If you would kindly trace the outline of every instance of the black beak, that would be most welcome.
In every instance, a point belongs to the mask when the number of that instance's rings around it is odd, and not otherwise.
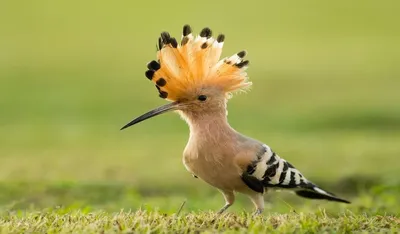
[[[121,130],[122,130],[136,124],[145,120],[161,114],[172,110],[176,110],[178,106],[178,102],[174,102],[162,106],[152,110],[138,117],[127,124],[120,129]]]

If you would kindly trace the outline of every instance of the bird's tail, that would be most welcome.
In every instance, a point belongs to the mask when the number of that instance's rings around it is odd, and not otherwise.
[[[346,203],[350,203],[349,201],[342,199],[331,193],[324,190],[320,188],[316,185],[310,182],[305,186],[303,188],[303,186],[298,190],[296,192],[297,195],[305,198],[314,199],[323,199],[338,202]]]

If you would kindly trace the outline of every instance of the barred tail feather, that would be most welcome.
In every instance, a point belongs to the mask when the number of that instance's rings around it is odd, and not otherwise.
[[[302,198],[317,199],[322,199],[332,201],[340,202],[349,204],[350,202],[346,200],[339,198],[335,195],[322,189],[311,183],[308,186],[303,189],[299,190],[298,189],[295,193],[299,196],[304,197]]]

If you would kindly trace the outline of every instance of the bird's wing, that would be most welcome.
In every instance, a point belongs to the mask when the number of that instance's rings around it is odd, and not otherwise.
[[[265,187],[282,188],[295,190],[297,195],[308,198],[317,199],[324,199],[348,203],[348,201],[338,198],[333,194],[325,191],[306,179],[292,164],[281,158],[268,146],[264,144],[258,153],[247,163],[246,167],[242,166],[243,170],[241,177],[243,181],[248,187],[257,192],[263,193]]]
[[[266,170],[264,161],[266,157],[265,155],[267,150],[263,144],[258,144],[254,145],[249,149],[244,150],[245,153],[242,153],[236,156],[236,163],[240,169],[240,174],[243,181],[248,187],[257,192],[262,193],[264,192],[264,185],[260,176],[256,176],[261,173],[256,171]]]

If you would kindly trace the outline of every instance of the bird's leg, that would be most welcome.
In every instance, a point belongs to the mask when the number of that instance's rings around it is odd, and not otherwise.
[[[225,199],[226,203],[218,212],[218,214],[221,214],[226,210],[234,203],[235,199],[235,197],[233,191],[221,191]]]
[[[254,215],[261,215],[263,213],[264,207],[264,198],[262,193],[257,193],[255,194],[250,196],[251,201],[252,201],[256,208]]]
[[[221,214],[231,206],[232,204],[227,203],[216,213]]]

